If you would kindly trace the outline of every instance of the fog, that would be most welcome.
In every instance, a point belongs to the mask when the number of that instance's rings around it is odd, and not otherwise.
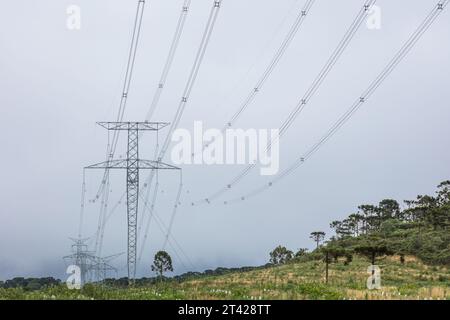
[[[2,121],[0,136],[1,156],[0,161],[0,281],[16,276],[51,276],[64,278],[66,266],[62,257],[70,253],[71,237],[77,237],[80,214],[80,201],[83,167],[104,161],[108,135],[96,122],[115,120],[118,111],[137,1],[101,0],[27,0],[23,1],[3,1],[0,13],[0,101]],[[174,260],[175,273],[210,268],[265,264],[271,249],[280,244],[292,249],[315,246],[309,238],[310,231],[325,230],[330,237],[329,222],[346,216],[363,203],[377,203],[384,198],[411,199],[418,194],[432,194],[437,183],[450,178],[450,115],[448,86],[450,70],[450,14],[447,8],[393,73],[342,129],[297,170],[265,192],[239,203],[224,205],[224,201],[240,196],[271,180],[254,170],[232,189],[210,204],[190,205],[220,189],[244,169],[244,165],[182,165],[184,188],[171,235],[180,246],[166,247]],[[305,2],[301,0],[223,0],[214,31],[179,127],[192,130],[195,121],[202,121],[206,128],[222,128],[250,92],[275,53]],[[381,29],[370,29],[363,25],[316,94],[280,142],[280,170],[287,168],[322,136],[380,72],[431,10],[433,1],[378,0],[381,11]],[[317,0],[281,61],[255,99],[235,124],[238,129],[277,129],[303,95],[342,37],[364,2],[360,0]],[[152,0],[146,2],[140,43],[124,121],[143,121],[158,83],[183,1]],[[195,57],[212,3],[208,0],[192,0],[181,42],[153,121],[172,121]],[[102,254],[109,255],[126,251],[126,209],[122,201],[106,225]],[[98,226],[99,202],[92,203],[102,179],[102,171],[86,171],[87,198],[82,229],[84,237],[93,237]],[[166,226],[169,222],[179,183],[178,172],[159,172],[160,187],[155,212]],[[152,257],[163,246],[165,235],[153,221],[137,276],[149,276]],[[111,172],[110,209],[114,206],[125,191],[125,170]],[[148,131],[140,142],[141,158],[153,158],[156,134]],[[76,4],[81,10],[81,29],[67,29],[67,7]],[[113,261],[121,277],[126,274],[124,255]],[[126,137],[121,134],[117,155],[126,152]],[[159,139],[163,139],[168,130],[162,129]],[[149,172],[141,172],[142,182]],[[171,164],[170,156],[163,160]]]

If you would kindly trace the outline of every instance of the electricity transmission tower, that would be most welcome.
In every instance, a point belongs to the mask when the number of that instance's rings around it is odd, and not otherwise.
[[[78,238],[80,239],[69,238],[75,243],[71,245],[73,254],[63,257],[64,260],[70,260],[72,263],[80,268],[80,277],[81,285],[84,285],[88,280],[88,274],[91,270],[92,263],[95,259],[93,252],[89,251],[86,242],[88,238],[84,239]]]
[[[84,239],[80,238],[76,239],[70,238],[74,243],[72,245],[72,255],[64,256],[63,259],[80,268],[80,284],[83,285],[90,281],[103,281],[106,277],[108,271],[117,272],[117,269],[110,265],[110,261],[123,254],[121,253],[105,257],[101,257],[95,256],[94,252],[88,250],[88,245],[85,243],[90,239],[86,238]]]
[[[114,268],[110,263],[110,261],[122,255],[124,253],[120,253],[118,254],[112,255],[105,257],[94,257],[94,260],[92,265],[91,268],[95,274],[96,280],[100,282],[105,280],[107,276],[108,271],[113,272],[117,274],[117,268]]]
[[[116,169],[126,169],[127,214],[128,230],[128,248],[127,252],[128,278],[132,281],[135,277],[136,272],[137,240],[137,221],[138,209],[139,187],[139,171],[143,169],[160,170],[179,170],[180,168],[163,163],[159,159],[156,161],[139,159],[139,131],[157,131],[169,125],[169,123],[157,122],[99,122],[98,124],[108,130],[115,131],[113,130],[127,131],[128,137],[127,155],[126,159],[110,160],[86,167],[86,169],[101,169],[105,170]]]

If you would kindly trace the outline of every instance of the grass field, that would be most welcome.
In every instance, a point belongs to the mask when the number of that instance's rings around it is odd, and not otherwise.
[[[97,285],[87,285],[81,290],[69,290],[63,285],[36,291],[25,291],[19,288],[9,289],[0,289],[0,299],[183,299],[245,299],[249,300],[284,299],[365,299],[373,300],[382,299],[421,299],[446,300],[450,299],[450,274],[448,269],[444,267],[425,265],[413,257],[406,257],[406,263],[401,265],[399,257],[394,256],[378,259],[377,263],[381,269],[382,289],[369,291],[366,287],[368,261],[363,258],[355,256],[353,262],[345,266],[342,260],[329,266],[329,283],[325,285],[325,264],[320,261],[295,262],[280,266],[238,273],[231,273],[219,276],[206,276],[181,282],[167,281],[143,287],[116,288]]]

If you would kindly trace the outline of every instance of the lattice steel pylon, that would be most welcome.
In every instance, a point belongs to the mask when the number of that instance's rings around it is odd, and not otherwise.
[[[116,254],[105,257],[94,257],[94,260],[92,264],[91,268],[95,275],[98,282],[102,282],[106,280],[107,275],[108,271],[113,272],[117,275],[118,269],[110,265],[110,261],[122,255],[124,253],[118,253],[120,254]]]
[[[84,239],[78,238],[79,239],[72,238],[68,238],[75,243],[72,246],[72,254],[62,258],[66,261],[69,260],[73,264],[80,268],[80,283],[82,286],[90,280],[89,274],[91,270],[92,261],[96,260],[95,259],[94,253],[88,250],[88,245],[87,247],[86,241],[90,239],[86,238]]]
[[[128,132],[127,159],[111,160],[99,163],[86,167],[86,169],[103,169],[107,170],[114,169],[126,169],[127,207],[128,237],[128,249],[127,253],[128,273],[129,280],[134,280],[136,274],[137,238],[137,225],[139,190],[139,172],[141,169],[164,170],[180,170],[180,168],[159,161],[145,160],[139,158],[139,131],[157,131],[167,126],[170,123],[156,122],[99,122],[98,124],[108,130],[119,130]]]

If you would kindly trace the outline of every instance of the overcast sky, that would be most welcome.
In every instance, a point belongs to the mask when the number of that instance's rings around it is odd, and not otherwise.
[[[65,267],[62,257],[70,253],[70,237],[77,237],[83,167],[104,160],[107,131],[95,125],[95,121],[113,121],[117,112],[137,1],[103,0],[27,0],[23,1],[4,1],[0,15],[0,99],[2,123],[0,130],[0,171],[0,280],[18,276],[49,276],[64,277]],[[439,182],[450,178],[450,116],[448,83],[450,79],[450,14],[447,9],[438,19],[413,50],[372,97],[338,133],[298,170],[265,193],[238,204],[225,206],[221,202],[269,181],[255,171],[216,203],[195,207],[188,205],[225,185],[243,166],[183,166],[183,199],[173,229],[173,236],[193,263],[192,268],[185,257],[177,258],[171,247],[166,248],[174,257],[176,273],[194,269],[264,264],[268,259],[268,252],[280,243],[293,250],[314,246],[308,236],[311,231],[328,229],[329,221],[343,218],[364,203],[376,203],[385,198],[412,199],[418,194],[432,193]],[[306,0],[224,0],[213,35],[180,127],[191,129],[195,120],[203,120],[206,127],[221,128],[250,91],[284,38]],[[382,13],[382,29],[370,30],[363,25],[316,95],[283,138],[280,153],[281,168],[286,168],[321,136],[361,93],[382,69],[437,2],[416,0],[378,0]],[[362,0],[317,0],[285,55],[259,95],[235,125],[240,128],[278,128],[320,70],[363,4]],[[135,72],[125,115],[126,120],[144,120],[165,61],[183,0],[147,0]],[[164,93],[153,120],[170,122],[180,99],[212,4],[212,0],[193,0],[183,35]],[[107,255],[126,251],[126,211],[122,203],[106,225],[103,253]],[[177,172],[162,172],[156,209],[159,216],[167,225],[177,190],[178,178]],[[162,246],[164,235],[153,222],[138,275],[150,275],[150,259]],[[82,236],[90,237],[96,232],[99,210],[98,204],[87,203]],[[116,203],[125,190],[125,172],[117,171],[112,174],[110,207]],[[73,4],[81,7],[81,30],[68,30],[66,8]],[[87,172],[87,199],[94,197],[101,179],[101,172]],[[151,132],[141,143],[141,154],[151,157],[155,136]],[[125,275],[125,258],[114,261],[121,275]],[[119,141],[119,152],[124,153],[126,140]]]

